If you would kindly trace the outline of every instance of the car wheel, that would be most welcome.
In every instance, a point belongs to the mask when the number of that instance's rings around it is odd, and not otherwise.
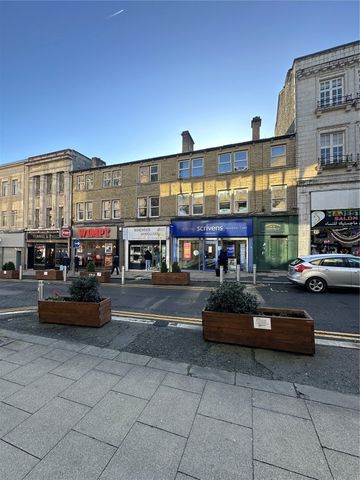
[[[321,278],[317,277],[313,277],[309,279],[308,279],[306,283],[306,289],[312,293],[322,293],[326,290],[327,286],[327,285],[326,281]]]

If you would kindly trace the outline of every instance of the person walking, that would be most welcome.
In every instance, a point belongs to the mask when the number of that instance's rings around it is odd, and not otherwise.
[[[75,272],[78,272],[79,271],[80,259],[78,256],[75,256],[74,261]]]
[[[152,259],[152,255],[148,249],[145,252],[144,256],[145,260],[145,268],[148,272],[150,270]]]
[[[224,270],[224,273],[227,273],[228,269],[228,261],[227,250],[225,246],[223,246],[218,257],[218,263],[219,267],[222,266],[223,266]]]
[[[119,257],[118,255],[114,255],[113,260],[112,269],[111,273],[112,275],[115,269],[118,276],[119,274]]]

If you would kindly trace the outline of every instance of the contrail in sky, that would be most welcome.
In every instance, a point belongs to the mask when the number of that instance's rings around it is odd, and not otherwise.
[[[123,8],[122,10],[116,12],[108,17],[109,18],[111,18],[123,12],[124,12]]]

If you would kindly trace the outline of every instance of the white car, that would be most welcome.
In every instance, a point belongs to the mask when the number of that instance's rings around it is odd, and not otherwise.
[[[360,257],[347,254],[317,254],[319,255],[300,256],[289,264],[287,277],[290,282],[300,285],[305,286],[307,290],[313,293],[322,293],[329,287],[347,287],[360,288]]]

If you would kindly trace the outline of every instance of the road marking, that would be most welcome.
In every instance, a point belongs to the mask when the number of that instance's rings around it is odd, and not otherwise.
[[[360,351],[360,344],[357,342],[351,342],[349,341],[343,342],[332,340],[327,340],[318,338],[314,341],[316,345],[321,345],[337,347],[343,348],[354,349],[359,349]]]

